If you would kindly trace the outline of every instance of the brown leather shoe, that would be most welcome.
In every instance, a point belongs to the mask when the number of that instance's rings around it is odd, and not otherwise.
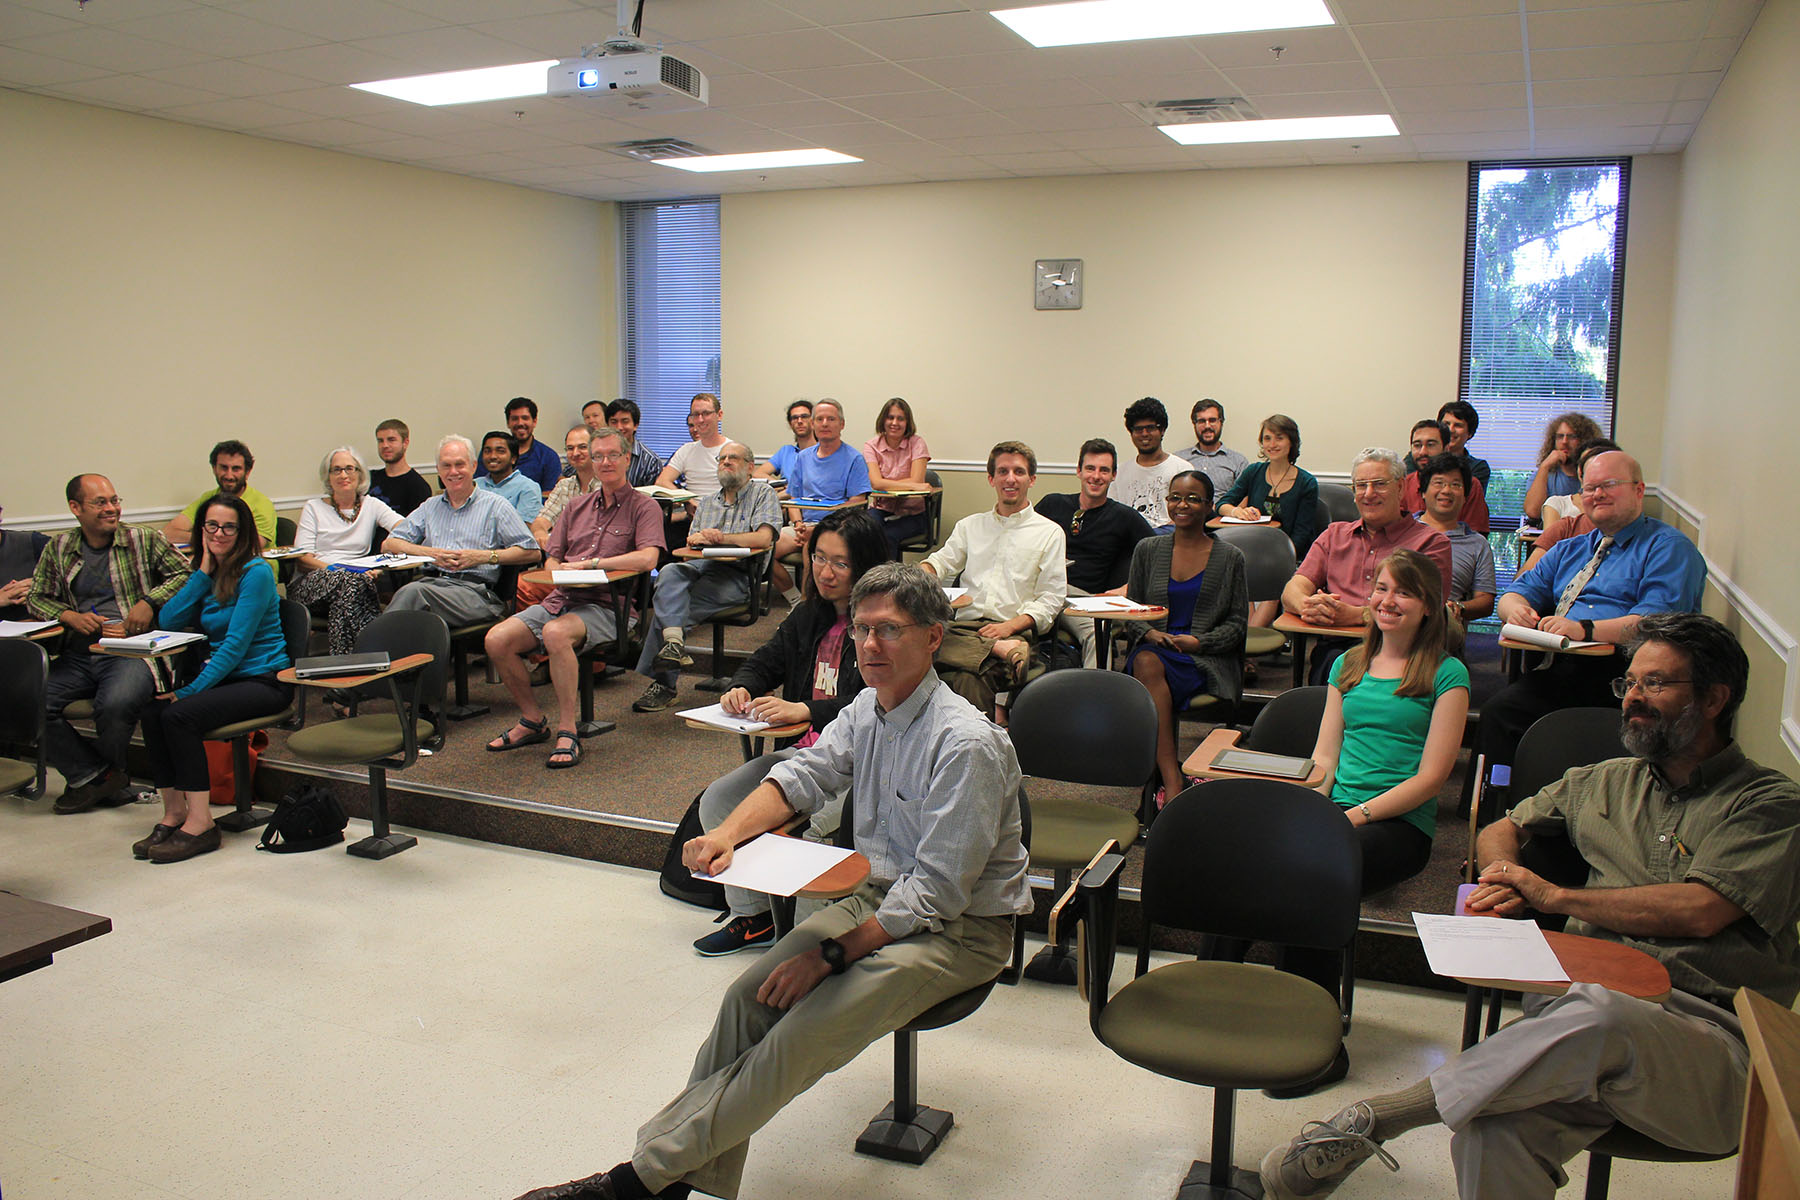
[[[181,861],[221,848],[221,834],[218,826],[214,825],[200,834],[189,834],[177,828],[164,842],[146,847],[148,858],[154,863],[168,863]]]
[[[617,1200],[618,1195],[606,1173],[602,1172],[588,1177],[563,1184],[535,1189],[520,1196],[516,1200]]]
[[[149,857],[149,847],[160,845],[169,840],[171,836],[180,831],[180,825],[168,825],[157,823],[147,837],[133,844],[132,851],[134,858],[146,861]]]
[[[116,802],[112,799],[130,784],[129,776],[123,771],[113,768],[108,768],[86,784],[68,788],[53,804],[53,811],[61,816],[86,812],[105,802]]]

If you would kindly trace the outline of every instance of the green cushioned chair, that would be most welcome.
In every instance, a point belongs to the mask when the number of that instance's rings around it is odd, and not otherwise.
[[[1009,712],[1009,733],[1023,773],[1041,779],[1132,790],[1135,799],[1155,769],[1157,718],[1154,703],[1143,683],[1128,674],[1087,670],[1050,671],[1019,691]],[[1138,839],[1140,824],[1135,812],[1092,800],[1044,796],[1040,793],[1032,802],[1031,867],[1052,872],[1056,895],[1067,889],[1072,872],[1086,865],[1109,839],[1128,847]],[[1053,943],[1040,952],[1026,971],[1032,978],[1050,982],[1074,983],[1074,961],[1064,946]]]
[[[370,779],[372,836],[347,846],[348,854],[380,860],[416,845],[417,838],[390,832],[387,807],[386,771],[410,767],[417,759],[420,743],[433,736],[434,726],[419,714],[422,702],[441,707],[451,649],[450,632],[442,617],[423,611],[384,612],[361,631],[354,646],[357,653],[386,652],[395,661],[418,653],[432,656],[429,663],[404,673],[390,673],[366,688],[382,687],[394,704],[394,711],[350,717],[303,729],[289,737],[286,748],[295,756],[312,761],[338,765],[367,764]]]
[[[45,746],[47,657],[41,644],[22,638],[0,639],[0,677],[8,682],[0,698],[0,745],[32,755],[31,759],[0,757],[0,794],[17,794],[33,800],[43,795],[46,784]]]
[[[230,832],[242,832],[268,823],[274,810],[255,805],[249,752],[251,738],[257,731],[275,727],[298,728],[303,720],[303,701],[297,688],[287,707],[274,714],[235,722],[209,730],[204,740],[229,742],[232,748],[235,798],[235,810],[219,818],[216,824]],[[305,655],[310,633],[310,615],[304,605],[283,598],[279,602],[283,630],[290,662]]]
[[[1309,980],[1273,968],[1227,961],[1183,961],[1148,970],[1148,945],[1157,925],[1210,935],[1320,949],[1343,949],[1355,935],[1360,904],[1361,858],[1352,827],[1330,800],[1297,785],[1267,780],[1229,780],[1196,785],[1172,800],[1148,831],[1141,892],[1144,930],[1135,976],[1109,997],[1117,940],[1119,875],[1124,859],[1114,846],[1091,862],[1059,909],[1073,907],[1080,925],[1083,984],[1094,1035],[1119,1056],[1155,1073],[1215,1089],[1211,1163],[1195,1162],[1180,1191],[1182,1198],[1262,1196],[1255,1174],[1234,1169],[1231,1156],[1236,1090],[1290,1086],[1318,1076],[1341,1050],[1343,1031],[1336,997]]]

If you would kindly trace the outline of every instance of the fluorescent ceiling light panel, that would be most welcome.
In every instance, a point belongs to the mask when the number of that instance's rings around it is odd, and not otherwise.
[[[423,105],[447,105],[526,96],[540,96],[546,94],[548,69],[556,65],[559,59],[430,74],[353,84],[353,88]]]
[[[795,150],[688,157],[663,158],[652,160],[662,165],[702,173],[855,163],[864,160],[827,149],[816,148]]]
[[[1203,122],[1157,126],[1161,131],[1175,141],[1187,145],[1202,145],[1398,136],[1398,131],[1391,117],[1385,114],[1255,120],[1232,122]]]
[[[1035,46],[1047,47],[1330,25],[1335,23],[1322,0],[1084,0],[993,11],[993,15]]]

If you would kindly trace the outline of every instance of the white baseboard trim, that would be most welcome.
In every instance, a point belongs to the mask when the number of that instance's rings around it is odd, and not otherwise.
[[[1707,552],[1707,521],[1705,515],[1673,491],[1658,489],[1662,502],[1697,531],[1696,542],[1707,568],[1707,580],[1753,631],[1782,659],[1785,669],[1782,692],[1780,737],[1789,751],[1800,759],[1800,720],[1796,719],[1797,700],[1800,696],[1800,642],[1759,605]]]

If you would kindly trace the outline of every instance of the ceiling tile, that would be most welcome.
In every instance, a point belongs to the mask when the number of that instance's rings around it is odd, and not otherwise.
[[[1157,166],[1179,167],[1193,164],[1191,148],[1180,146],[1159,135],[1162,146],[1101,147],[1080,151],[1082,157],[1098,165],[1124,169]]]
[[[1090,78],[1085,81],[1089,88],[1111,101],[1122,103],[1146,103],[1154,101],[1237,96],[1239,91],[1225,74],[1206,68],[1192,71],[1168,74]]]
[[[1019,126],[1002,115],[988,112],[979,112],[959,115],[918,117],[898,120],[891,123],[928,140],[950,137],[960,137],[1019,132]]]
[[[1535,140],[1537,148],[1542,151],[1606,154],[1623,154],[1647,152],[1654,146],[1659,127],[1623,127],[1605,130],[1566,130],[1540,131]]]
[[[1687,71],[1696,56],[1692,43],[1652,43],[1633,46],[1534,51],[1530,55],[1533,80],[1594,78],[1638,75],[1664,75]]]
[[[1222,69],[1283,63],[1307,63],[1353,61],[1363,57],[1349,31],[1339,26],[1221,35],[1186,40],[1208,62]],[[1283,47],[1280,56],[1272,52],[1274,46]]]
[[[1011,84],[984,84],[956,88],[956,93],[984,107],[1012,109],[1025,108],[1058,108],[1105,100],[1097,91],[1078,80],[1058,81],[1027,81]]]
[[[349,146],[391,140],[391,132],[345,120],[328,119],[296,122],[278,125],[261,131],[265,136],[325,146]]]
[[[1676,98],[1680,100],[1710,100],[1723,77],[1723,72],[1718,71],[1693,72],[1682,77],[1676,91]]]
[[[305,115],[259,99],[233,98],[167,107],[157,112],[159,116],[217,127],[260,130],[267,127],[293,123]]]
[[[1533,13],[1527,19],[1527,33],[1533,50],[1692,40],[1702,36],[1707,24],[1710,5],[1700,0],[1679,0],[1673,3],[1643,3],[1605,9]]]
[[[846,39],[817,28],[784,33],[720,39],[706,44],[706,49],[722,58],[764,71],[778,73],[784,71],[822,67],[845,66],[876,61],[876,56]]]
[[[1523,108],[1528,100],[1524,84],[1488,84],[1463,87],[1451,86],[1389,89],[1389,95],[1398,112],[1452,111],[1488,108]]]
[[[1372,67],[1383,87],[1431,86],[1453,84],[1519,82],[1524,80],[1525,56],[1521,53],[1500,53],[1411,58],[1383,59]]]
[[[808,135],[818,140],[820,144],[865,157],[863,149],[919,142],[916,136],[889,124],[872,121],[856,121],[846,123],[808,128]]]
[[[1058,147],[1082,151],[1093,149],[1137,148],[1159,148],[1177,145],[1149,123],[1108,129],[1064,130],[1049,132],[1044,136]]]
[[[1763,5],[1763,0],[1713,0],[1712,8],[1713,14],[1703,36],[1739,39],[1749,31]]]
[[[767,128],[776,129],[796,129],[838,125],[858,119],[860,114],[854,109],[826,100],[804,100],[796,102],[731,108],[732,114]]]
[[[310,34],[321,40],[342,42],[438,27],[443,23],[436,18],[381,0],[237,0],[232,10],[238,15]]]
[[[654,0],[646,5],[643,39],[653,44],[659,41],[689,43],[741,36],[780,33],[813,28],[816,23],[763,0],[731,0],[728,4],[714,0]],[[612,5],[598,6],[606,16],[612,17]]]
[[[847,106],[862,114],[878,120],[893,122],[903,118],[981,113],[987,110],[955,93],[942,89],[857,97],[844,101]]]
[[[1370,22],[1400,21],[1499,14],[1516,14],[1519,0],[1335,0],[1333,7],[1345,22],[1352,26]]]
[[[1366,90],[1266,97],[1256,101],[1257,109],[1264,118],[1279,119],[1319,116],[1354,116],[1387,113],[1389,106],[1387,98],[1381,92]]]
[[[272,94],[267,97],[273,102],[321,117],[352,118],[391,112],[398,101],[341,86],[322,87],[311,86]]]
[[[1683,75],[1657,75],[1602,79],[1549,80],[1533,83],[1532,95],[1535,105],[1546,107],[1662,102],[1675,100]]]
[[[1071,77],[1068,71],[1035,50],[989,54],[959,55],[909,61],[906,69],[933,82],[952,87],[1031,80],[1062,81]]]
[[[471,24],[484,21],[570,11],[579,7],[571,0],[396,0],[400,7],[425,14],[447,24]]]
[[[465,28],[444,27],[435,29],[356,40],[350,44],[369,53],[408,63],[409,69],[418,74],[502,65],[513,62],[534,60],[522,56],[519,48],[504,40]]]
[[[23,87],[28,88],[102,77],[112,72],[104,68],[70,61],[0,45],[0,85]]]
[[[1402,132],[1415,140],[1419,134],[1483,133],[1488,132],[1516,131],[1522,134],[1529,126],[1529,118],[1525,108],[1513,109],[1484,109],[1463,111],[1422,113],[1403,116],[1398,119]]]
[[[839,26],[893,18],[941,12],[947,9],[985,8],[985,5],[955,3],[944,0],[773,0],[788,11],[825,25]]]
[[[321,82],[345,85],[408,75],[418,73],[414,65],[405,61],[371,53],[358,47],[345,44],[322,44],[249,57],[246,61]]]
[[[116,28],[122,33],[149,38],[199,51],[218,57],[235,57],[311,45],[323,40],[315,35],[274,25],[222,9],[197,8],[122,22]]]
[[[1376,23],[1356,27],[1355,39],[1370,59],[1407,58],[1422,55],[1454,55],[1520,51],[1523,47],[1518,18],[1509,16],[1478,16],[1464,18]]]
[[[528,16],[486,20],[467,26],[475,31],[515,44],[528,51],[527,59],[572,56],[578,54],[585,45],[602,42],[614,32],[615,20],[611,13],[592,8],[580,8]],[[689,49],[683,45],[669,48],[685,58]],[[714,73],[711,67],[702,66],[708,74]]]
[[[1540,134],[1546,131],[1568,131],[1606,129],[1619,126],[1644,125],[1661,125],[1671,106],[1664,103],[1648,103],[1579,107],[1540,107],[1535,110],[1535,125]]]
[[[52,93],[70,98],[140,112],[219,98],[203,91],[137,76],[114,75],[97,79],[62,83],[46,89]]]
[[[852,24],[833,24],[834,31],[884,59],[903,60],[939,57],[951,50],[961,53],[1005,52],[1019,49],[1020,38],[988,13],[966,12],[941,12],[935,14],[896,18]]]
[[[1080,130],[1099,130],[1142,127],[1145,118],[1119,104],[1105,103],[1065,108],[1012,110],[1004,114],[1020,129],[1045,133]]]
[[[1078,168],[1094,165],[1074,151],[1058,150],[1019,154],[992,154],[979,156],[991,165],[1008,170],[1045,170],[1059,168]]]
[[[932,91],[936,85],[905,68],[890,63],[868,63],[851,66],[826,67],[776,72],[774,78],[809,94],[835,99],[840,99],[914,91]]]
[[[709,78],[709,101],[716,106],[735,108],[742,106],[765,105],[806,100],[811,93],[768,75],[740,73],[717,78]]]
[[[1368,66],[1361,62],[1301,64],[1233,68],[1226,73],[1231,82],[1247,97],[1254,99],[1261,96],[1317,92],[1345,91],[1372,88],[1377,83]]]
[[[1525,135],[1497,131],[1492,133],[1421,134],[1412,137],[1411,142],[1422,152],[1443,152],[1479,156],[1522,155],[1530,153],[1530,146]]]
[[[9,42],[21,38],[68,32],[82,28],[85,23],[72,16],[63,16],[44,11],[38,11],[16,6],[0,7],[0,41]]]
[[[1063,149],[1039,133],[984,135],[945,138],[930,147],[933,154],[947,153],[987,157],[997,155],[1052,152]],[[922,154],[915,157],[926,157]]]
[[[169,83],[201,89],[225,97],[268,97],[277,92],[305,89],[311,85],[310,80],[276,71],[266,67],[252,66],[233,59],[216,59],[187,66],[140,72],[148,77]]]
[[[10,40],[15,49],[102,68],[119,73],[132,73],[161,68],[193,64],[211,56],[142,37],[129,35],[112,28],[98,25],[59,33]]]

